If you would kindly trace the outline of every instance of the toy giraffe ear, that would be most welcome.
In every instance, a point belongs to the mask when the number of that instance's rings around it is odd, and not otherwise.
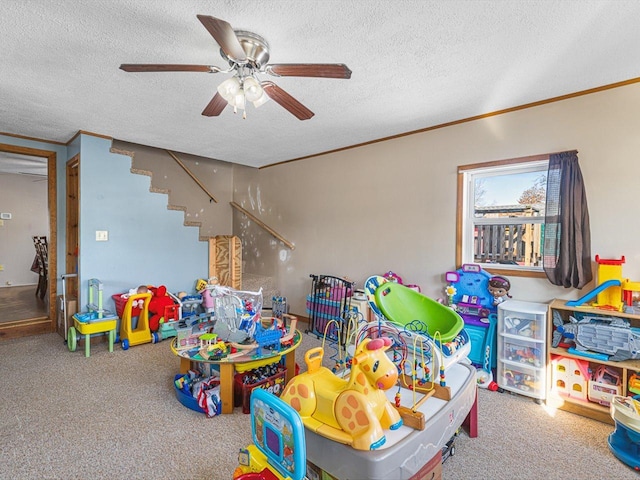
[[[362,353],[360,354],[355,356],[352,360],[352,365],[354,366],[358,364],[359,363],[363,362],[368,358],[368,354],[366,353]]]

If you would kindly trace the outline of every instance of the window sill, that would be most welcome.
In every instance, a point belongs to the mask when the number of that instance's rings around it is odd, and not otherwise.
[[[542,278],[547,279],[546,275],[544,271],[538,270],[512,269],[502,268],[489,266],[489,264],[480,264],[483,270],[493,275],[500,275],[514,277]]]

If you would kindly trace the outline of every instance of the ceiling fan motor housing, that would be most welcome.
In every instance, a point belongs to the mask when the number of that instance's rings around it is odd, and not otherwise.
[[[262,37],[252,32],[241,30],[234,30],[235,33],[240,44],[246,55],[246,62],[254,68],[258,69],[267,64],[270,57],[269,50],[269,46],[266,40]],[[238,63],[227,56],[221,48],[220,52],[223,58],[227,60],[231,66],[238,64]]]

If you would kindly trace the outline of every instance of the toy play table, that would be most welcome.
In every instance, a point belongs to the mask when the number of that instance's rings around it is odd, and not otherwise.
[[[192,368],[193,364],[204,363],[213,364],[219,366],[220,372],[220,395],[222,403],[222,414],[233,413],[234,403],[234,377],[236,372],[240,373],[279,361],[284,355],[286,370],[285,384],[289,382],[295,374],[295,351],[300,344],[302,338],[300,332],[296,330],[291,346],[284,348],[279,352],[273,351],[257,356],[254,350],[229,358],[224,358],[220,360],[206,360],[198,354],[190,356],[186,350],[181,351],[177,349],[177,337],[171,341],[171,351],[180,358],[180,373],[185,374]]]
[[[424,430],[415,430],[405,425],[396,430],[385,431],[386,441],[380,448],[373,451],[357,450],[321,436],[305,428],[307,460],[337,479],[348,479],[365,478],[371,480],[422,480],[428,477],[424,473],[434,456],[439,457],[441,450],[461,426],[465,426],[471,438],[477,437],[477,394],[476,369],[469,365],[457,363],[449,367],[446,374],[447,384],[451,389],[452,398],[448,402],[434,397],[430,398],[417,409],[425,415],[426,425]],[[413,401],[412,392],[402,387],[402,405],[409,407]],[[397,389],[390,389],[386,391],[388,399],[393,402]]]
[[[116,326],[118,317],[112,316],[106,316],[102,318],[89,318],[89,321],[82,321],[78,318],[88,317],[87,316],[91,317],[91,314],[73,314],[74,326],[69,329],[68,340],[68,347],[70,351],[75,351],[76,347],[76,330],[80,335],[84,335],[85,345],[85,356],[90,357],[90,338],[92,334],[103,333],[107,333],[108,337],[109,352],[113,352],[113,348],[115,337]]]

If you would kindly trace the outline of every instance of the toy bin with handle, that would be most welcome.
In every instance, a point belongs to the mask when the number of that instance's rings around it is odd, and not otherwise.
[[[127,294],[116,294],[111,296],[114,301],[116,308],[116,313],[118,317],[122,318],[125,305],[126,305],[129,295]],[[142,310],[138,307],[132,307],[131,312],[131,317],[138,317]]]

